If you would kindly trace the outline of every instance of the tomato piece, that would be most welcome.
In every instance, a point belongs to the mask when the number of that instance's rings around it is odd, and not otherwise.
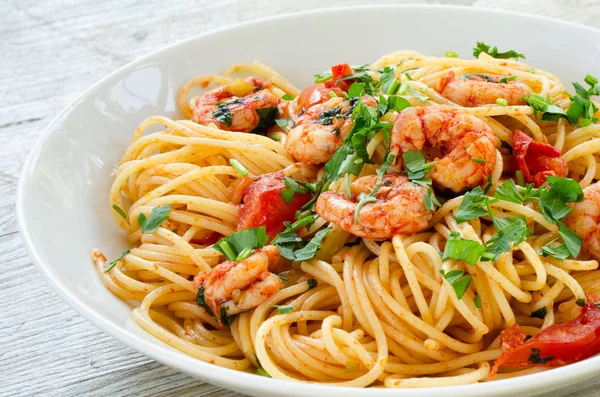
[[[340,97],[347,92],[353,81],[340,81],[338,80],[349,75],[353,74],[352,68],[346,63],[332,66],[331,71],[332,77],[333,78],[325,82],[308,86],[302,91],[298,98],[298,105],[299,109],[306,109],[313,105],[325,102],[330,99],[329,93],[333,91],[336,95]]]
[[[332,66],[331,70],[333,79],[335,81],[347,76],[353,74],[353,72],[350,66],[346,63],[342,64],[340,64]]]
[[[547,176],[567,177],[567,164],[560,156],[560,151],[546,143],[538,142],[534,142],[532,138],[519,130],[513,132],[513,152],[518,167],[523,173],[526,183],[534,183],[536,187],[541,186],[546,180]]]
[[[286,188],[284,179],[282,173],[271,173],[260,176],[256,181],[245,188],[242,197],[242,202],[239,206],[239,222],[237,228],[238,231],[250,228],[265,226],[267,234],[271,239],[285,228],[282,222],[289,221],[293,221],[296,211],[298,210],[311,199],[312,195],[310,193],[300,194],[296,194],[288,205],[281,196],[281,191]]]
[[[555,324],[541,331],[529,340],[525,341],[526,337],[521,330],[518,324],[502,332],[501,336],[502,348],[502,355],[496,362],[490,374],[490,380],[494,377],[500,366],[522,367],[539,366],[559,366],[578,361],[600,352],[600,299],[593,295],[588,295],[580,316],[575,320],[561,324]]]
[[[301,109],[307,109],[312,106],[318,104],[323,103],[330,99],[329,92],[333,91],[336,95],[341,97],[344,92],[342,89],[335,86],[329,87],[324,83],[319,83],[321,84],[316,84],[306,87],[301,93],[298,98],[298,107]]]

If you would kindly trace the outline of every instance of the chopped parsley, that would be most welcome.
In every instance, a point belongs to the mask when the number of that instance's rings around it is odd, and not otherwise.
[[[530,316],[531,317],[533,318],[544,319],[547,314],[547,308],[545,307],[543,307],[531,313]]]
[[[471,266],[475,265],[479,259],[486,250],[486,247],[476,241],[463,239],[458,232],[451,232],[446,244],[442,257],[443,261],[449,258],[466,262]]]
[[[266,107],[265,108],[261,108],[255,110],[259,117],[259,120],[256,126],[251,132],[254,133],[264,132],[265,131],[276,124],[276,120],[279,116],[279,112],[277,107]]]
[[[272,307],[277,309],[279,314],[285,314],[290,313],[294,311],[294,306],[288,306],[272,305]]]
[[[599,120],[593,115],[599,110],[591,100],[590,97],[600,95],[600,86],[597,79],[587,74],[584,80],[590,87],[586,89],[578,82],[572,82],[576,92],[575,95],[567,94],[569,96],[571,103],[567,111],[555,105],[552,99],[535,93],[530,94],[530,98],[522,98],[534,111],[537,117],[544,121],[556,121],[560,118],[565,118],[572,125],[583,127],[597,122]]]
[[[560,244],[552,245],[557,239],[554,239],[543,246],[541,249],[540,255],[545,256],[551,256],[557,259],[563,260],[569,257],[570,253],[565,243]]]
[[[317,280],[313,278],[310,278],[306,280],[307,284],[308,284],[309,290],[317,287],[318,283],[318,281]]]
[[[456,294],[457,299],[461,299],[467,290],[471,282],[472,278],[470,274],[465,275],[465,273],[461,270],[452,270],[448,272],[444,272],[444,270],[440,268],[440,272],[445,279],[451,284]]]
[[[152,234],[161,226],[163,222],[169,218],[168,215],[172,208],[171,203],[163,206],[153,208],[150,215],[148,219],[144,213],[140,213],[137,219],[139,224],[141,228],[141,233],[147,233]]]
[[[358,224],[359,218],[359,213],[361,209],[365,204],[376,201],[375,196],[381,185],[387,169],[391,164],[394,160],[395,156],[389,154],[386,160],[379,169],[376,170],[378,178],[372,190],[369,194],[365,194],[364,192],[359,195],[359,201],[354,214],[354,220],[355,224]]]
[[[482,42],[477,42],[475,47],[473,49],[473,56],[478,57],[482,52],[488,54],[494,58],[501,59],[508,59],[513,58],[517,60],[521,58],[525,59],[525,56],[513,50],[511,50],[504,52],[499,52],[498,48],[495,46],[492,47]]]
[[[268,240],[265,225],[257,228],[246,229],[232,234],[217,241],[213,246],[214,249],[224,254],[227,259],[231,261],[240,261],[246,258],[251,254],[253,249],[259,249],[264,247]]]
[[[479,186],[465,194],[458,208],[454,213],[454,218],[458,223],[462,223],[483,216],[487,214],[487,210],[483,208],[490,199],[486,196],[485,196],[482,189]]]
[[[220,104],[217,104],[216,108],[212,113],[213,116],[216,120],[229,127],[232,123],[232,114],[230,110],[227,105],[228,104],[222,103],[218,103]]]
[[[531,353],[528,359],[529,362],[533,364],[545,364],[554,359],[554,356],[541,357],[540,354],[540,349],[536,348],[531,348]]]
[[[297,182],[291,178],[284,176],[284,183],[287,188],[283,189],[280,193],[281,196],[287,204],[290,204],[294,197],[296,193],[300,194],[304,194],[308,192],[307,184]]]

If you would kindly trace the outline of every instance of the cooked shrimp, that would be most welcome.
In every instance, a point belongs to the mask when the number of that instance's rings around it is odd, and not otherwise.
[[[266,246],[262,249],[258,250],[240,262],[226,261],[216,266],[210,271],[201,271],[194,279],[194,284],[199,287],[204,287],[204,301],[219,319],[248,310],[257,306],[279,290],[282,284],[281,279],[274,274],[270,273],[268,269],[274,267],[279,258],[279,254],[276,246]]]
[[[285,146],[288,152],[296,161],[313,165],[325,163],[332,157],[337,148],[341,146],[352,128],[353,122],[350,117],[357,102],[357,98],[344,99],[336,96],[323,103],[316,104],[307,109],[296,121],[296,125],[288,134]],[[376,106],[377,102],[369,96],[365,96],[361,99],[366,106]]]
[[[413,107],[405,109],[397,116],[391,135],[391,153],[397,155],[411,150],[416,151],[422,150],[427,145],[440,150],[443,158],[435,158],[433,167],[431,171],[431,177],[436,186],[457,192],[483,184],[491,174],[496,162],[496,139],[492,130],[485,122],[476,117],[462,113],[454,107]]]
[[[596,258],[600,260],[600,181],[594,184],[589,186],[584,189],[584,200],[574,204],[571,211],[565,220],[565,224],[579,236],[583,239],[582,248],[588,252]]]
[[[375,175],[360,177],[351,184],[351,196],[350,200],[341,194],[332,192],[326,192],[320,195],[315,206],[315,211],[324,219],[337,225],[344,230],[359,237],[378,239],[388,239],[398,234],[412,234],[426,229],[433,213],[426,210],[424,203],[427,192],[426,188],[408,181],[406,177],[398,175],[385,175],[381,185],[375,196],[376,201],[363,205],[358,214],[358,222],[355,222],[355,212],[358,205],[358,196],[362,193],[369,194],[379,178]]]
[[[214,123],[218,128],[231,131],[246,132],[263,131],[275,124],[275,119],[286,115],[288,102],[284,101],[269,90],[272,86],[271,82],[266,82],[254,77],[250,77],[244,80],[239,79],[230,84],[216,88],[190,100],[190,107],[193,112],[192,120],[200,124],[207,125]]]
[[[454,102],[462,106],[469,107],[473,107],[491,104],[496,104],[497,99],[503,99],[507,101],[509,105],[525,105],[521,98],[529,97],[532,91],[530,87],[525,83],[514,80],[500,83],[501,79],[512,77],[505,75],[471,74],[464,75],[457,79],[454,72],[450,72],[441,78],[438,84],[437,90],[441,95]]]

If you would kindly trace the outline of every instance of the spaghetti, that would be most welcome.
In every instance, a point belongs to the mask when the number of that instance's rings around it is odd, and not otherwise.
[[[135,322],[153,336],[191,356],[219,366],[284,379],[360,387],[430,387],[468,384],[488,380],[495,362],[507,351],[501,331],[519,324],[522,334],[530,336],[577,319],[589,295],[600,291],[600,274],[592,235],[597,224],[585,208],[597,208],[592,192],[599,177],[600,127],[592,115],[598,110],[588,101],[590,122],[567,113],[575,102],[555,76],[517,61],[495,58],[483,52],[475,59],[428,57],[409,50],[386,55],[369,66],[338,65],[329,73],[317,76],[317,84],[302,91],[261,62],[233,66],[220,75],[193,77],[182,89],[178,100],[186,119],[174,120],[155,115],[140,123],[118,167],[109,197],[116,223],[127,233],[132,248],[110,264],[97,249],[92,256],[106,287],[119,298],[141,302],[132,312]],[[544,346],[537,361],[500,366],[495,380],[543,371]],[[266,226],[265,242],[237,248],[232,257],[226,251],[237,243],[222,237]],[[416,215],[405,211],[393,222],[386,216],[416,203],[399,200],[397,183],[418,190]],[[457,167],[459,153],[481,144],[484,134],[492,149]],[[573,181],[587,192],[569,198],[574,186],[560,187]],[[422,130],[426,132],[421,146],[407,139]],[[456,143],[475,131],[478,139],[460,146]],[[515,87],[530,94],[528,99],[509,95]],[[437,142],[457,124],[461,130],[441,143]],[[277,198],[265,204],[261,200],[275,188]],[[428,135],[433,118],[444,125]],[[217,87],[190,100],[192,91]],[[278,247],[273,260],[266,248]],[[484,84],[495,84],[494,90],[486,90]]]

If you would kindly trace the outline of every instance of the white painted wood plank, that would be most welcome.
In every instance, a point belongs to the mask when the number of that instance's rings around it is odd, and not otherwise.
[[[234,397],[240,395],[203,383],[148,359],[101,332],[78,315],[58,298],[33,267],[18,236],[14,211],[16,184],[20,170],[30,148],[54,115],[90,85],[119,67],[145,54],[182,39],[220,27],[262,17],[310,9],[365,4],[365,0],[309,0],[301,2],[296,0],[196,0],[159,1],[105,0],[0,1],[0,136],[3,146],[0,165],[0,396],[103,396],[158,395]],[[467,0],[461,1],[420,1],[419,2],[468,5],[533,13],[600,27],[600,0],[567,1]],[[590,397],[598,395],[599,381],[590,381],[546,395],[551,397],[574,396]],[[413,1],[373,1],[380,4],[417,3]]]

